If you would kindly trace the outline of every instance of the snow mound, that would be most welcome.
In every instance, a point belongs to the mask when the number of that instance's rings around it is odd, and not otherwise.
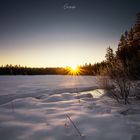
[[[101,98],[94,98],[93,91],[86,92],[71,93],[49,94],[44,94],[34,97],[17,98],[11,101],[4,104],[0,105],[0,138],[3,140],[55,140],[116,140],[137,140],[139,137],[139,123],[140,114],[132,114],[137,112],[136,110],[134,111],[130,110],[126,116],[117,111],[123,107],[115,105],[117,104],[112,104],[112,100],[105,96]]]
[[[46,99],[43,101],[50,102],[54,102],[63,101],[64,100],[62,96],[59,94],[55,94],[57,95],[52,95],[50,96]]]

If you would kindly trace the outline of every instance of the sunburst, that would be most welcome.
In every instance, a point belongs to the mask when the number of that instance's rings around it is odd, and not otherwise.
[[[72,67],[68,67],[66,68],[68,72],[68,74],[73,75],[79,75],[80,73],[80,68],[77,66],[70,66]]]

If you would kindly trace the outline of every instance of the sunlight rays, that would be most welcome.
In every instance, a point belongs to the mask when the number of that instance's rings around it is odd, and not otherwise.
[[[69,75],[79,75],[80,73],[81,72],[79,67],[77,66],[70,66],[72,67],[67,67],[66,70],[67,70]]]

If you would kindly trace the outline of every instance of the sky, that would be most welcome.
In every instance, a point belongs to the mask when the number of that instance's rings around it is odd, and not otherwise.
[[[130,29],[134,24],[136,19],[136,15],[140,10],[140,0],[1,0],[0,3],[0,65],[12,64],[13,65],[19,64],[24,66],[35,67],[60,67],[82,65],[86,63],[94,63],[103,61],[105,58],[106,49],[109,45],[116,51],[121,34]]]

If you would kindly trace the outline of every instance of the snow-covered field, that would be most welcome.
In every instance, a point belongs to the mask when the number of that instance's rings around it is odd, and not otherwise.
[[[139,101],[132,102],[131,104],[127,106],[118,104],[113,100],[106,96],[104,96],[104,90],[95,88],[99,87],[97,80],[97,77],[82,76],[78,77],[70,76],[1,76],[0,79],[0,140],[83,140],[81,139],[88,140],[140,140],[140,105]]]

